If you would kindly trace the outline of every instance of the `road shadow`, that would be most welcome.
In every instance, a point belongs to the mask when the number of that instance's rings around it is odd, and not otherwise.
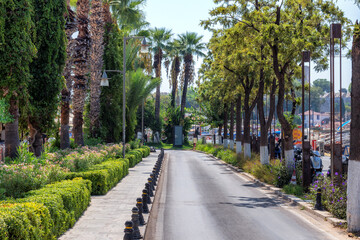
[[[258,198],[251,197],[231,196],[229,197],[234,198],[240,202],[219,202],[219,204],[226,205],[231,205],[236,207],[247,208],[271,208],[280,206],[280,205],[282,202],[280,200],[272,199],[265,197],[256,197]]]

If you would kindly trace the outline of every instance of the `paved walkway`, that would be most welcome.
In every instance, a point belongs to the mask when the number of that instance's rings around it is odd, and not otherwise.
[[[62,240],[115,240],[123,239],[124,233],[124,222],[131,219],[131,210],[136,204],[136,198],[141,197],[142,192],[154,166],[160,152],[159,150],[155,153],[153,153],[133,168],[129,169],[129,174],[116,185],[113,189],[103,196],[92,196],[90,205],[83,215],[76,223],[73,228],[70,229],[58,239]],[[143,237],[144,236],[145,226],[139,228]],[[143,214],[147,223],[149,214]],[[149,204],[149,208],[151,208],[153,204]]]

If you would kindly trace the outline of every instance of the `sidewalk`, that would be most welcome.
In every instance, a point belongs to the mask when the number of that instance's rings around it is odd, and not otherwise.
[[[61,240],[115,240],[123,239],[125,226],[124,225],[125,221],[131,220],[131,210],[136,204],[136,198],[141,197],[142,192],[155,164],[160,151],[159,150],[155,153],[152,153],[141,162],[134,167],[129,169],[129,174],[123,179],[111,190],[105,196],[92,196],[90,205],[75,225],[59,238]],[[141,235],[144,236],[145,226],[140,226]],[[143,214],[145,220],[147,223],[149,214]],[[148,208],[151,209],[152,205],[151,203]]]

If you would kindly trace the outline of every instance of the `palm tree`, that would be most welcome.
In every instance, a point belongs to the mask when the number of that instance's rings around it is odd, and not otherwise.
[[[136,125],[136,115],[138,108],[142,103],[144,99],[148,96],[155,87],[159,85],[161,79],[155,78],[151,78],[151,76],[145,75],[142,69],[138,69],[137,71],[133,71],[129,73],[127,80],[127,86],[129,86],[126,96],[127,96],[126,103],[126,135],[129,138],[126,140],[130,140],[133,138]]]
[[[175,107],[175,103],[178,86],[178,77],[180,73],[181,69],[181,61],[180,50],[181,50],[179,41],[175,39],[174,41],[170,42],[168,47],[167,54],[167,58],[165,61],[165,65],[167,69],[167,73],[170,65],[170,85],[172,89],[171,96],[171,105],[174,109]]]
[[[180,53],[183,57],[183,72],[182,76],[183,80],[183,88],[181,102],[181,110],[182,118],[184,118],[185,110],[186,98],[188,85],[191,84],[195,74],[194,69],[194,63],[193,56],[202,57],[206,55],[202,52],[205,48],[205,44],[201,42],[203,36],[199,36],[194,32],[187,32],[184,34],[179,35],[179,43],[181,47]]]
[[[150,29],[150,44],[151,44],[154,55],[154,61],[153,66],[155,70],[156,76],[157,78],[161,79],[161,66],[163,58],[163,50],[167,48],[167,44],[172,35],[171,30],[167,30],[166,28],[157,28],[155,27],[154,29]],[[155,117],[159,123],[160,113],[160,83],[157,87],[156,89],[155,110]]]
[[[76,15],[72,10],[70,6],[70,2],[71,1],[67,0],[67,9],[65,30],[68,42],[67,48],[66,50],[67,54],[67,58],[65,64],[63,75],[66,81],[66,87],[63,88],[61,92],[61,124],[60,145],[61,149],[70,148],[69,129],[70,104],[71,96],[71,92],[73,80],[71,74],[71,68],[73,65],[74,43],[76,42],[72,38],[73,33],[77,30],[76,21]]]
[[[88,18],[90,6],[89,4],[89,0],[78,0],[77,5],[77,10],[78,28],[79,32],[78,36],[76,40],[76,48],[74,56],[74,61],[75,67],[74,72],[73,111],[74,115],[73,120],[73,132],[75,144],[80,145],[84,145],[83,136],[83,114],[84,108],[87,83],[88,63],[89,41]]]
[[[104,12],[103,7],[102,0],[92,0],[90,13],[90,34],[91,38],[90,57],[90,110],[89,119],[90,117],[90,136],[95,138],[99,136],[100,124],[99,125],[100,107],[100,99],[101,89],[100,85],[101,79],[101,74],[103,66],[103,62],[104,48],[103,44],[105,19],[104,18]]]
[[[109,0],[109,1],[114,18],[116,19],[120,29],[125,29],[130,31],[140,29],[145,26],[148,26],[149,23],[145,21],[145,14],[140,9],[140,8],[143,4],[144,6],[145,0]]]

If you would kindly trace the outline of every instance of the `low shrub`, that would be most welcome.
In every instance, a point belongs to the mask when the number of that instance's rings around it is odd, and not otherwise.
[[[62,180],[64,179],[64,175],[67,170],[60,167],[56,165],[52,164],[43,165],[39,163],[31,164],[23,163],[19,163],[21,164],[3,165],[0,169],[0,199],[4,199],[6,197],[12,197],[17,198],[24,197],[26,192],[37,189],[41,188],[47,184]]]
[[[75,179],[71,181],[68,180],[48,185],[41,189],[28,192],[26,198],[15,199],[0,202],[0,239],[55,239],[62,234],[69,228],[73,226],[75,222],[85,210],[90,203],[91,181],[80,179]]]
[[[299,197],[303,197],[304,193],[303,188],[301,185],[295,184],[297,185],[291,184],[286,184],[288,185],[284,185],[283,190],[286,194],[289,194],[294,195]]]
[[[142,147],[138,149],[141,150],[143,154],[143,158],[144,158],[150,155],[150,147],[146,146],[142,146]]]
[[[260,155],[253,153],[252,154],[250,159],[246,158],[241,154],[237,155],[233,150],[225,149],[222,146],[209,144],[197,144],[196,149],[213,155],[219,158],[228,163],[238,167],[251,174],[255,177],[264,182],[270,184],[272,184],[278,187],[282,187],[290,182],[291,176],[288,172],[284,164],[281,160],[272,160],[269,165],[262,165],[260,162]]]
[[[138,149],[140,146],[140,139],[136,139],[136,140],[129,142],[130,148],[133,149]]]
[[[306,195],[306,198],[313,200],[314,204],[316,201],[317,189],[320,188],[322,193],[322,206],[336,217],[342,219],[346,219],[347,199],[347,176],[337,175],[334,182],[329,178],[323,175],[318,177],[318,178],[309,188],[309,194]]]
[[[56,239],[53,235],[51,230],[53,222],[50,215],[49,211],[43,204],[35,203],[9,203],[5,204],[0,204],[0,239]]]
[[[91,195],[104,195],[113,187],[124,177],[128,174],[129,160],[116,159],[118,160],[113,160],[109,160],[100,164],[92,166],[88,171],[80,172],[72,172],[66,174],[66,179],[73,179],[79,177],[86,179],[91,181],[92,185],[92,190]]]

